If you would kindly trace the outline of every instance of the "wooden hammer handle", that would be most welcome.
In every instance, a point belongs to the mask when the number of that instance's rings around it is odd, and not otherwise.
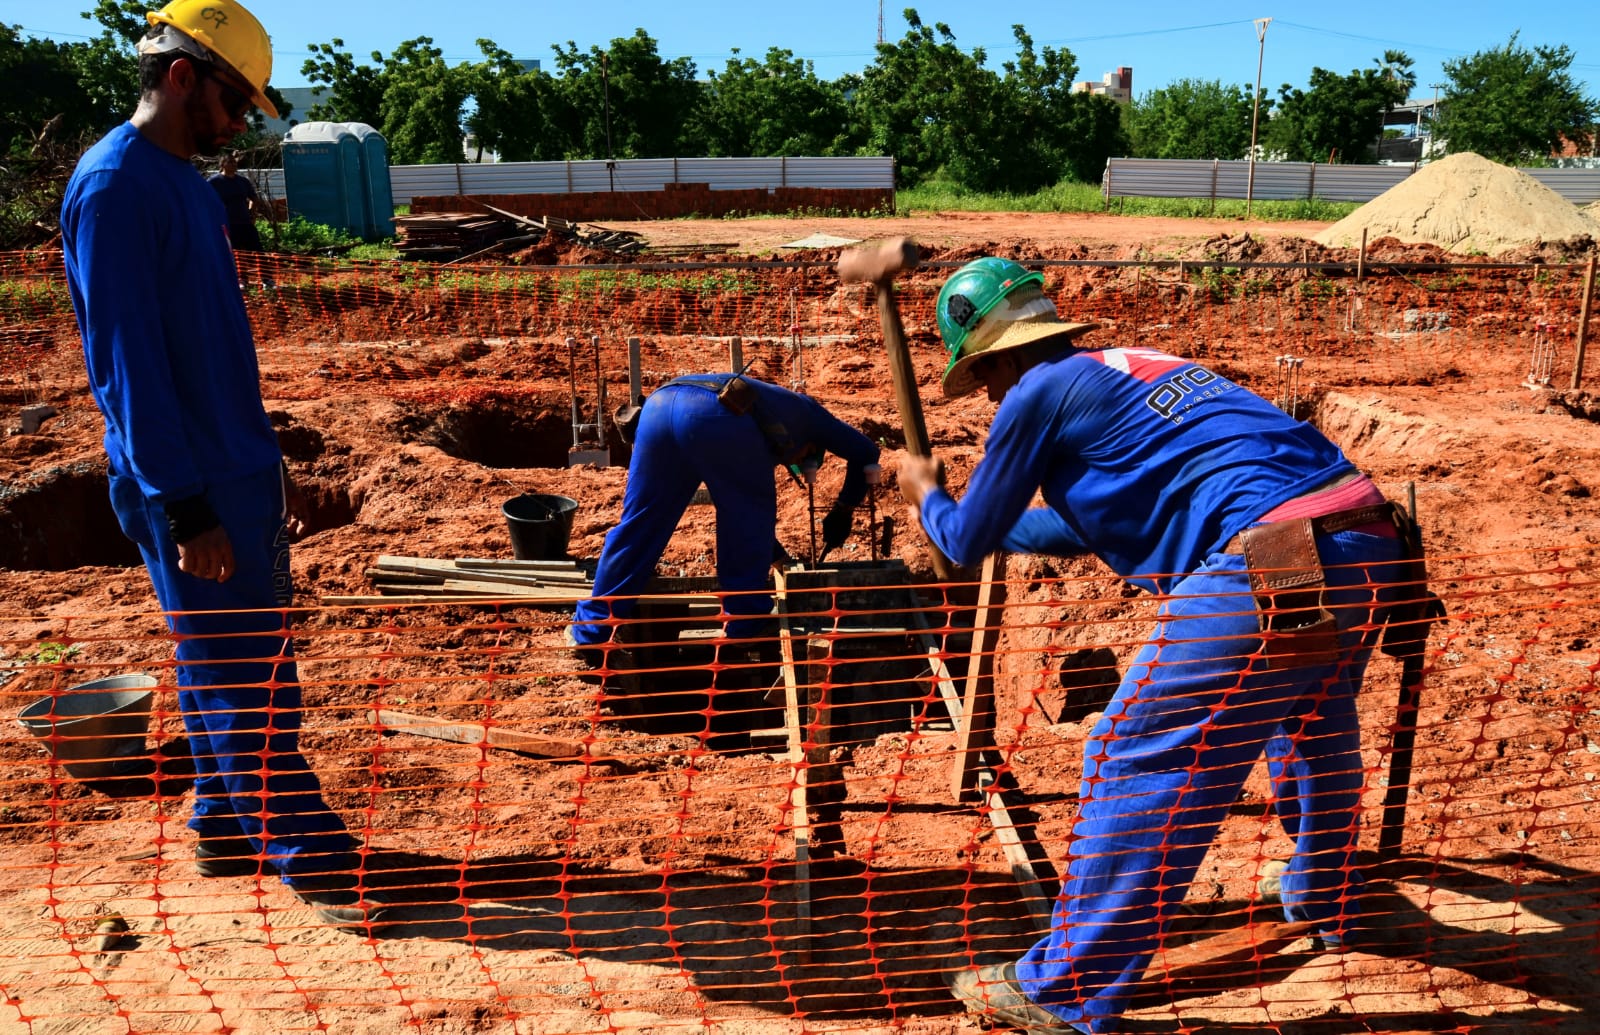
[[[891,283],[885,278],[875,283],[877,304],[897,403],[900,413],[907,449],[914,456],[925,457],[932,456],[924,414],[897,304]],[[929,544],[934,570],[940,579],[947,582],[960,581],[962,576],[959,568],[930,540]]]

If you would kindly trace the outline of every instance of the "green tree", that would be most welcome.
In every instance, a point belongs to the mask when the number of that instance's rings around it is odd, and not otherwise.
[[[1211,159],[1234,160],[1247,157],[1250,143],[1253,105],[1249,86],[1226,86],[1217,80],[1205,81],[1185,78],[1146,94],[1130,104],[1128,120],[1132,154],[1139,157],[1170,159]],[[1263,99],[1263,116],[1270,111],[1272,101]]]
[[[0,82],[6,85],[0,92],[0,155],[29,149],[46,133],[56,139],[69,139],[100,128],[103,114],[80,81],[75,52],[83,50],[83,44],[59,44],[52,41],[21,37],[21,27],[0,24]]]
[[[997,83],[1002,100],[990,121],[992,141],[976,141],[964,136],[957,140],[957,156],[965,157],[971,149],[987,150],[996,166],[987,178],[971,178],[971,185],[1000,190],[1029,191],[1053,184],[1065,177],[1082,183],[1099,183],[1109,156],[1127,153],[1130,145],[1122,125],[1121,105],[1107,97],[1072,90],[1079,69],[1072,51],[1046,46],[1036,54],[1031,36],[1021,24],[1011,27],[1019,49],[1016,60],[1003,63],[1004,76]],[[967,167],[977,164],[967,157]]]
[[[791,51],[773,46],[762,62],[740,56],[736,48],[721,72],[709,71],[697,110],[695,135],[702,139],[709,156],[784,156],[832,154],[849,146],[846,99],[836,84],[817,79],[811,62],[795,58]]]
[[[1492,160],[1513,164],[1542,161],[1561,148],[1564,139],[1592,148],[1600,102],[1584,94],[1569,72],[1575,56],[1566,45],[1523,47],[1514,32],[1505,46],[1443,63],[1448,85],[1440,100],[1440,111],[1434,131],[1449,153],[1474,152]]]
[[[613,39],[606,50],[595,47],[581,53],[573,42],[554,47],[558,89],[562,102],[556,117],[565,123],[556,127],[569,143],[569,157],[635,158],[674,157],[704,153],[693,133],[694,115],[700,91],[693,62],[686,56],[667,61],[660,57],[656,41],[640,28],[632,36]]]
[[[569,152],[568,143],[555,128],[570,121],[564,114],[563,103],[553,78],[537,69],[526,69],[509,53],[486,38],[476,41],[486,59],[466,69],[473,110],[466,118],[466,127],[477,141],[478,151],[472,158],[480,161],[485,150],[493,151],[504,161],[560,160]]]
[[[318,102],[309,110],[311,119],[360,122],[376,127],[385,138],[391,159],[397,164],[453,163],[463,160],[463,109],[472,84],[470,66],[449,67],[431,38],[424,36],[403,42],[387,57],[375,50],[371,56],[376,65],[360,64],[345,50],[342,39],[311,45],[312,56],[303,63],[302,72],[317,89]]]
[[[395,162],[402,164],[456,163],[464,159],[462,116],[469,89],[469,77],[464,69],[449,67],[430,37],[423,36],[401,43],[385,62],[385,88],[380,109],[382,122],[378,124]]]
[[[1402,82],[1385,76],[1376,69],[1361,69],[1342,76],[1321,68],[1312,68],[1308,90],[1302,91],[1286,84],[1281,87],[1275,114],[1262,137],[1269,151],[1280,153],[1289,161],[1361,163],[1374,162],[1385,114],[1393,105],[1404,101],[1407,91]]]
[[[960,50],[947,24],[924,25],[914,8],[903,11],[909,30],[899,43],[879,43],[875,61],[864,71],[851,105],[855,118],[864,127],[863,153],[894,156],[902,184],[917,184],[955,161],[959,149],[967,175],[956,175],[961,182],[989,179],[984,170],[994,162],[975,153],[993,143],[996,117],[1006,114],[995,74],[983,68],[985,53],[980,47],[967,54]],[[961,137],[967,138],[967,148],[960,148]]]
[[[311,83],[316,101],[307,113],[309,118],[317,121],[358,122],[376,126],[380,125],[384,85],[382,65],[384,59],[381,52],[373,51],[370,58],[378,65],[357,64],[340,37],[329,42],[310,44],[311,56],[302,63],[301,71]]]

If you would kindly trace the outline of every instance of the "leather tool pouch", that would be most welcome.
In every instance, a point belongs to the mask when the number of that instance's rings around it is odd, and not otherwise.
[[[741,376],[733,376],[717,391],[717,398],[722,405],[734,413],[741,415],[750,413],[755,407],[757,396],[755,388]]]
[[[1420,527],[1403,508],[1394,505],[1392,516],[1398,535],[1405,547],[1405,560],[1400,566],[1396,581],[1401,584],[1401,598],[1390,606],[1379,647],[1384,653],[1397,658],[1415,657],[1422,654],[1432,624],[1448,615],[1439,597],[1428,587],[1428,576]]]
[[[618,408],[613,415],[613,421],[619,436],[625,444],[631,446],[637,433],[644,403],[633,403],[629,402]]]
[[[1242,550],[1249,572],[1251,588],[1257,604],[1263,638],[1262,650],[1269,671],[1336,663],[1339,655],[1338,623],[1325,605],[1326,580],[1316,548],[1311,519],[1290,519],[1251,528],[1241,533]]]

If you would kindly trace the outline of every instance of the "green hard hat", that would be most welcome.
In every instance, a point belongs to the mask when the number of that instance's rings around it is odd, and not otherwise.
[[[941,337],[950,354],[950,365],[954,365],[969,334],[1006,296],[1026,284],[1043,284],[1044,279],[1041,273],[1028,270],[1016,261],[991,256],[976,259],[963,266],[947,280],[937,299],[937,322]]]

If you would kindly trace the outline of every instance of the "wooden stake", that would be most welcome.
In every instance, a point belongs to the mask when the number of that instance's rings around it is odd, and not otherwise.
[[[1575,390],[1581,389],[1586,350],[1586,332],[1593,300],[1596,269],[1596,255],[1592,250],[1588,259],[1583,296],[1583,300],[1577,334],[1573,373],[1570,387]]]

